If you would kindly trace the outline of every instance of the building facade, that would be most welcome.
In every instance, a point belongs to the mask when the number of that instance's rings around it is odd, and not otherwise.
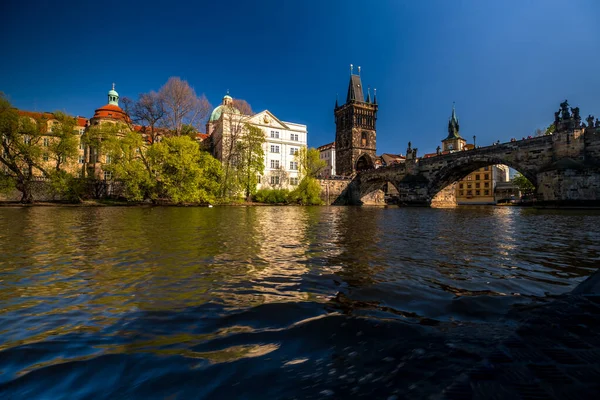
[[[324,179],[331,178],[336,176],[336,156],[335,141],[322,146],[318,147],[319,154],[322,161],[326,162],[326,168],[321,171],[320,177]]]
[[[268,110],[249,115],[242,112],[236,107],[233,98],[227,94],[223,99],[222,104],[214,109],[208,121],[206,130],[211,139],[211,147],[213,155],[222,162],[226,162],[233,150],[236,141],[244,132],[245,123],[263,130],[266,139],[263,148],[265,156],[263,174],[259,175],[257,188],[283,188],[292,189],[296,187],[301,179],[298,162],[296,156],[300,149],[307,147],[307,125],[283,121],[279,119]]]
[[[376,93],[372,102],[369,90],[365,101],[362,83],[360,75],[353,74],[351,70],[346,103],[340,106],[336,100],[334,112],[336,126],[335,149],[336,153],[335,168],[336,175],[350,176],[361,170],[374,168],[376,155],[376,124],[378,107]]]
[[[480,168],[458,181],[456,188],[456,196],[457,204],[461,205],[490,204],[496,204],[496,198],[495,193],[497,185],[501,183],[509,182],[509,167],[505,165],[492,165]]]

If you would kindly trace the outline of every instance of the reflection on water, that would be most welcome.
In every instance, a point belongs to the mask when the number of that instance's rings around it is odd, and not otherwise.
[[[468,337],[454,363],[458,367],[477,358],[476,343],[501,330],[507,311],[516,304],[543,300],[547,296],[567,292],[597,267],[600,251],[600,214],[589,212],[556,212],[506,207],[478,207],[451,209],[348,208],[320,207],[139,208],[16,208],[0,208],[0,393],[31,398],[137,397],[141,398],[242,396],[270,398],[321,397],[331,393],[357,395],[401,393],[415,378],[394,363],[380,360],[401,358],[416,377],[423,359],[420,347],[442,352],[458,330],[469,326]],[[369,388],[369,379],[357,385],[360,367],[370,372],[378,368],[383,380]],[[381,385],[388,378],[392,385]]]

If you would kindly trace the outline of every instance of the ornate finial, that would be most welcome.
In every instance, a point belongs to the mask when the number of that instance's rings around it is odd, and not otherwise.
[[[350,70],[352,76],[353,73],[353,64],[350,64]]]
[[[361,66],[358,66],[358,74],[360,77],[361,71]]]
[[[112,90],[115,90],[115,84],[113,81],[112,86]]]
[[[229,89],[227,89],[226,94],[229,95],[230,93]]]

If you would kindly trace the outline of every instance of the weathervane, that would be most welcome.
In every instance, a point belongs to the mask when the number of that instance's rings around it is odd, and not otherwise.
[[[112,90],[115,90],[115,84],[113,81],[112,86]]]
[[[353,73],[353,64],[350,64],[350,70],[352,76]]]
[[[361,71],[361,67],[359,65],[358,67],[358,75],[360,76]]]

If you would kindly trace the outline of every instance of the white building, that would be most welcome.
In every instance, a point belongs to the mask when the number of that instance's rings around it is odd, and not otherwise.
[[[251,115],[247,115],[239,111],[234,104],[234,100],[227,94],[223,99],[223,103],[214,109],[207,125],[207,132],[211,137],[213,153],[218,160],[223,161],[232,145],[236,134],[243,131],[243,126],[247,123],[261,129],[265,134],[266,141],[263,148],[265,155],[265,166],[263,175],[258,177],[257,189],[266,188],[285,188],[293,190],[300,180],[299,167],[295,155],[302,147],[307,148],[307,125],[281,121],[268,110]]]
[[[320,159],[327,163],[327,167],[320,173],[321,178],[330,178],[336,175],[336,171],[335,167],[336,163],[335,154],[336,154],[335,147],[335,142],[334,142],[318,147],[318,150],[320,154]]]

